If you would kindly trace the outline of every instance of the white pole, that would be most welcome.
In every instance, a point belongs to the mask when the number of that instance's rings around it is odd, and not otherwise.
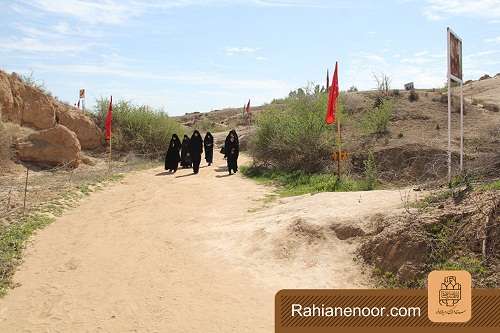
[[[448,86],[448,182],[451,182],[451,87],[450,64],[450,38],[449,27],[447,30],[447,56],[448,68],[447,72]]]
[[[448,78],[448,180],[450,183],[451,179],[451,161],[452,163],[451,154],[451,78]]]
[[[464,109],[463,88],[463,81],[460,82],[461,94],[461,99],[460,103],[461,103],[460,124],[461,137],[460,148],[460,170],[462,174],[463,172],[463,165],[464,145],[464,123],[463,125],[464,119]]]

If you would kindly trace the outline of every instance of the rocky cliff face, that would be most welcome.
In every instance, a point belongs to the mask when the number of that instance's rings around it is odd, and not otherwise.
[[[61,124],[65,126],[76,134],[81,145],[82,149],[94,149],[102,145],[103,137],[102,132],[90,118],[79,110],[64,104],[47,95],[39,89],[25,84],[18,75],[14,73],[10,75],[0,70],[0,107],[3,120],[12,122],[38,130],[48,129],[56,126],[56,119]]]
[[[17,146],[17,155],[20,160],[49,165],[69,164],[76,167],[80,149],[95,149],[103,146],[103,133],[90,117],[79,110],[56,100],[39,89],[27,84],[16,74],[8,74],[0,70],[0,110],[3,121],[11,122],[26,127],[41,131],[25,138]]]

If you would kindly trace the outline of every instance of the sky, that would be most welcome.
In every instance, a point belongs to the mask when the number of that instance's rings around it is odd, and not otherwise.
[[[463,40],[464,79],[476,79],[486,73],[493,75],[500,72],[500,0],[385,0],[381,1],[315,0],[96,0],[0,0],[0,69],[25,75],[30,74],[61,100],[75,104],[80,87],[86,89],[87,107],[92,108],[97,98],[112,95],[114,100],[122,99],[163,109],[170,115],[181,115],[188,112],[203,112],[226,107],[240,107],[250,99],[253,105],[267,103],[311,82],[325,84],[326,69],[333,69],[335,62],[339,61],[339,85],[344,91],[353,86],[363,90],[375,89],[374,75],[386,74],[392,79],[392,88],[401,88],[405,82],[414,82],[416,88],[443,87],[446,81],[446,27],[450,26]]]

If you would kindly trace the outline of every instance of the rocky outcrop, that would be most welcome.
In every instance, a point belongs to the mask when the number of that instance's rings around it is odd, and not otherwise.
[[[10,75],[0,70],[0,111],[4,120],[35,129],[42,130],[53,128],[58,123],[63,125],[75,133],[83,149],[95,149],[102,145],[103,139],[102,131],[97,126],[89,116],[74,108],[57,101],[42,90],[26,83],[15,73]]]
[[[71,108],[66,108],[61,105],[56,105],[56,118],[59,124],[66,126],[76,134],[80,143],[82,149],[94,149],[100,147],[103,142],[103,134],[100,128],[86,115],[78,110],[74,110]]]
[[[30,162],[45,166],[60,166],[65,165],[71,167],[77,167],[80,162],[80,156],[81,146],[75,133],[62,125],[58,125],[49,129],[39,131],[28,136],[20,142],[16,144],[16,151],[18,159],[25,162]]]

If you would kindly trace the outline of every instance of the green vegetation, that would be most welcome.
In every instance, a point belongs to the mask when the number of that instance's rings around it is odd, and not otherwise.
[[[279,187],[277,193],[282,196],[292,196],[301,195],[309,193],[330,192],[359,191],[369,190],[373,189],[374,184],[366,180],[356,180],[346,177],[339,179],[335,174],[317,173],[309,174],[302,171],[294,171],[292,172],[266,169],[254,167],[240,167],[242,174],[259,182],[276,185]]]
[[[16,223],[7,227],[3,226],[0,230],[0,296],[4,295],[9,287],[11,279],[15,271],[15,269],[21,258],[25,243],[36,230],[44,227],[52,222],[55,219],[43,214],[35,214],[33,215],[26,216]]]
[[[361,120],[361,125],[363,133],[367,135],[377,134],[378,135],[382,135],[387,133],[388,129],[389,122],[393,113],[393,108],[394,106],[392,101],[388,99],[382,99],[374,109],[370,111],[366,112]]]
[[[326,125],[324,120],[327,100],[327,94],[319,88],[306,88],[291,92],[288,98],[276,101],[270,105],[268,110],[262,112],[256,119],[256,131],[254,139],[250,146],[250,152],[258,164],[284,171],[301,170],[305,172],[319,172],[325,169],[325,166],[331,163],[330,157],[335,144],[334,126]]]
[[[169,117],[166,113],[161,110],[155,110],[147,106],[140,106],[134,105],[130,102],[124,100],[113,103],[113,115],[112,144],[114,148],[119,151],[133,151],[144,156],[157,159],[163,156],[173,133],[177,133],[181,138],[185,131],[180,124]],[[95,111],[98,124],[104,129],[105,118],[108,110],[109,100],[101,97],[97,102]]]
[[[499,190],[500,190],[500,180],[496,180],[491,182],[479,185],[478,188],[479,191]]]

